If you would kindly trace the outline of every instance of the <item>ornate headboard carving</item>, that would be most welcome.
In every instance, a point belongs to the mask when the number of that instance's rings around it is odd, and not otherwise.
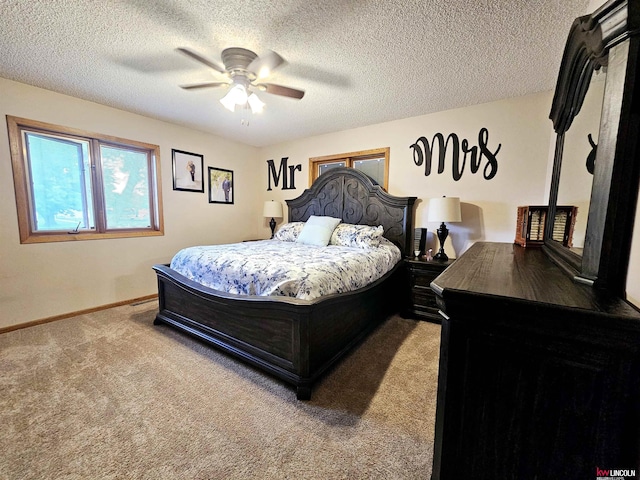
[[[316,181],[298,197],[287,201],[289,221],[306,221],[311,215],[341,218],[344,223],[368,225],[382,225],[384,229],[384,236],[400,248],[404,256],[410,256],[413,250],[412,237],[414,218],[414,204],[417,197],[398,197],[388,194],[368,176],[357,170],[345,167],[337,167],[318,177]]]

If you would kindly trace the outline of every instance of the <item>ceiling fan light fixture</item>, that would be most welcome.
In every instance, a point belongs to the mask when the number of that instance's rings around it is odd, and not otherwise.
[[[244,85],[240,84],[235,84],[230,90],[220,101],[229,111],[234,111],[236,105],[246,105],[248,96],[247,91]]]
[[[220,98],[220,103],[227,109],[232,112],[236,111],[235,110],[235,101],[230,98],[229,99],[229,94],[226,94],[221,100]]]
[[[207,66],[216,72],[226,75],[229,81],[219,82],[215,81],[181,86],[185,89],[190,90],[213,87],[230,87],[229,91],[220,101],[223,106],[231,112],[235,112],[236,106],[242,106],[244,111],[251,109],[251,113],[261,113],[265,105],[252,91],[263,91],[271,95],[278,95],[299,100],[303,98],[305,91],[294,88],[270,83],[258,84],[257,80],[267,76],[276,69],[287,63],[280,55],[273,51],[269,51],[260,57],[250,50],[237,47],[231,47],[223,50],[221,55],[223,66],[211,61],[197,53],[185,48],[178,48],[178,51]]]
[[[245,105],[247,102],[248,94],[247,90],[245,86],[241,84],[236,84],[230,91],[228,95],[231,95],[231,97],[234,101],[236,105]]]
[[[254,93],[251,93],[247,100],[252,111],[252,113],[261,113],[265,105],[265,103],[260,100],[258,96]]]

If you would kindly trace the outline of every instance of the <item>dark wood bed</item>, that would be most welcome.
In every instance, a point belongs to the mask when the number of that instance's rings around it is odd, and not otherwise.
[[[188,279],[164,265],[153,266],[158,278],[159,310],[154,324],[164,323],[190,334],[267,372],[295,386],[298,399],[310,399],[312,384],[339,359],[359,342],[383,320],[398,310],[406,291],[403,262],[399,261],[392,271],[368,286],[352,292],[330,295],[313,300],[301,300],[292,298],[237,295],[210,289]],[[305,221],[312,215],[324,215],[341,218],[344,223],[384,226],[384,236],[398,245],[404,256],[411,255],[415,197],[396,197],[387,193],[361,172],[348,168],[336,168],[321,176],[296,199],[288,200],[288,222]]]

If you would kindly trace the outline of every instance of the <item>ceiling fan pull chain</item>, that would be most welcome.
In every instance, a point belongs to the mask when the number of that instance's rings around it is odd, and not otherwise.
[[[249,110],[249,105],[248,103],[244,105],[242,109],[241,124],[243,126],[249,127],[249,117],[250,119]]]

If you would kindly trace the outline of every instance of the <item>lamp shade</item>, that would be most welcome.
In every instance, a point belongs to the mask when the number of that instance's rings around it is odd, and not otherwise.
[[[433,222],[460,222],[461,218],[460,199],[457,197],[443,197],[439,198],[434,198],[430,200],[429,205],[428,221]]]
[[[270,201],[265,201],[263,211],[263,216],[269,218],[282,218],[283,214],[282,203],[278,202],[272,200]]]

